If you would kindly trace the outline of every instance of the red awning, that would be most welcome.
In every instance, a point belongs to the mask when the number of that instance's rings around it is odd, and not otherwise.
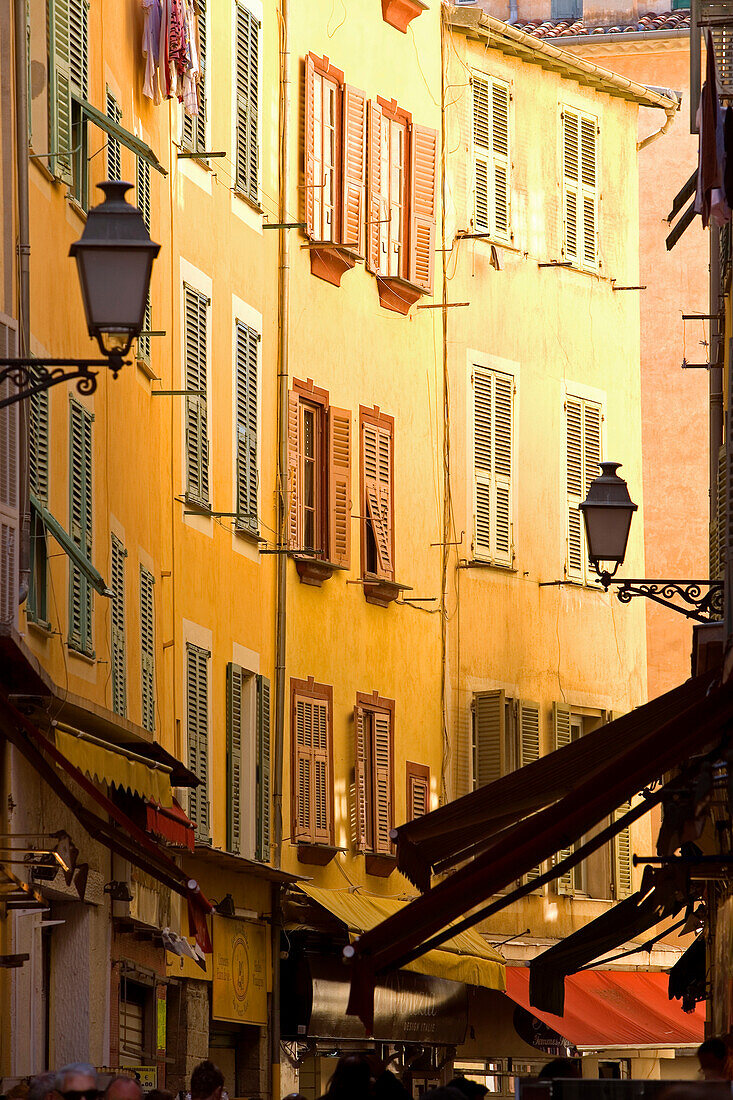
[[[147,801],[146,806],[146,823],[147,831],[171,845],[187,849],[193,852],[195,848],[195,827],[174,797],[172,807],[166,808],[154,801]]]
[[[650,1046],[669,1047],[700,1044],[704,1037],[705,1007],[700,1002],[693,1013],[684,1013],[678,1003],[668,998],[668,974],[659,972],[588,970],[565,978],[565,1010],[562,1017],[536,1009],[529,1003],[529,968],[515,966],[506,968],[507,995],[513,1000],[576,1046],[596,1049],[621,1046]]]

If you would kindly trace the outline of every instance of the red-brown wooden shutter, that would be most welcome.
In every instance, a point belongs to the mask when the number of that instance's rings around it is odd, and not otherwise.
[[[373,750],[372,754],[374,787],[373,816],[374,825],[373,836],[374,851],[381,854],[390,854],[392,850],[390,831],[392,827],[392,731],[390,713],[374,710],[373,715]]]
[[[390,579],[394,578],[392,515],[392,437],[389,429],[369,423],[363,423],[363,473],[367,513],[371,521],[377,550],[377,575]]]
[[[292,550],[300,548],[299,543],[299,489],[298,482],[299,460],[299,398],[296,392],[290,391],[288,397],[288,450],[286,535],[288,548]]]
[[[292,833],[295,840],[313,840],[312,773],[312,745],[313,707],[312,701],[296,695],[293,700],[293,729],[292,734],[294,746],[294,769],[292,779],[294,789],[293,798],[293,814]]]
[[[368,108],[367,182],[367,214],[366,263],[367,269],[374,273],[383,274],[381,251],[381,221],[384,216],[382,200],[381,157],[382,109],[376,101],[369,101]]]
[[[329,773],[329,756],[328,752],[330,719],[328,703],[324,700],[314,700],[312,704],[313,783],[313,800],[312,805],[313,827],[313,839],[315,843],[327,844],[331,843]]]
[[[350,411],[331,407],[328,416],[329,448],[329,557],[333,563],[348,568],[350,564],[351,524],[351,417]]]
[[[357,851],[365,851],[367,847],[367,782],[366,773],[367,769],[365,731],[365,713],[362,707],[356,706],[354,710],[355,744],[354,820],[354,840]]]
[[[305,60],[305,79],[304,84],[305,106],[304,116],[305,122],[304,177],[304,199],[306,230],[306,235],[311,239],[315,237],[314,214],[314,194],[315,174],[314,170],[315,148],[314,117],[313,103],[314,99],[314,62],[309,54]]]
[[[341,243],[355,248],[359,255],[364,255],[364,238],[366,167],[366,100],[364,92],[346,84],[343,89],[343,126],[342,131],[343,153],[342,207],[341,226]]]
[[[414,124],[411,133],[411,176],[409,280],[428,292],[432,291],[434,267],[436,215],[436,175],[438,136],[435,130]]]

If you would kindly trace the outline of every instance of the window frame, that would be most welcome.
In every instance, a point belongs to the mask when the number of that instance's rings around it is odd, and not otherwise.
[[[291,550],[315,550],[323,561],[328,560],[329,551],[328,538],[329,477],[328,448],[328,421],[329,399],[328,391],[314,385],[312,380],[294,379],[290,392],[292,401],[297,401],[297,460],[295,502],[296,513],[293,532],[295,544]],[[314,437],[318,442],[318,452],[314,459],[313,466],[315,472],[314,481],[317,498],[315,504],[314,539],[321,537],[321,548],[305,546],[304,521],[304,487],[303,422],[306,410],[314,415]]]
[[[344,178],[342,148],[344,86],[344,72],[330,63],[328,57],[320,58],[310,51],[306,58],[306,76],[305,85],[306,93],[305,116],[306,120],[305,151],[306,177],[304,182],[307,231],[313,241],[328,246],[342,246],[341,221]],[[333,207],[332,236],[323,235],[324,222],[322,201],[320,220],[316,216],[316,195],[323,191],[323,184],[316,180],[317,119],[315,111],[316,80],[321,82],[320,150],[323,154],[325,139],[323,119],[324,88],[326,84],[333,86],[334,124],[333,176]],[[308,179],[308,130],[311,125],[313,129],[313,180]],[[313,101],[308,103],[307,96],[309,87],[308,66],[312,67],[313,79]]]
[[[290,702],[291,788],[291,842],[299,847],[330,848],[334,845],[335,830],[333,728],[333,686],[315,682],[313,677],[303,680],[290,677]],[[317,838],[314,816],[314,805],[310,806],[310,828],[306,834],[298,825],[297,788],[298,760],[298,748],[296,742],[296,707],[298,699],[326,704],[326,809],[327,821],[326,838]],[[314,793],[314,778],[310,786],[309,796]],[[315,757],[311,751],[311,761]]]

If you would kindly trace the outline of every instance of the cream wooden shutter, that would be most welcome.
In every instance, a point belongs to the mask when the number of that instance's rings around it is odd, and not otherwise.
[[[293,708],[294,731],[293,735],[294,751],[294,773],[292,779],[294,790],[293,803],[295,819],[292,824],[293,838],[297,841],[312,841],[314,837],[312,796],[313,728],[313,705],[312,700],[296,695],[294,699]]]
[[[540,759],[540,709],[538,704],[521,700],[518,705],[519,746],[520,768]],[[525,883],[538,878],[542,871],[541,864],[528,871],[524,877]]]
[[[564,223],[564,257],[584,267],[594,269],[598,267],[597,242],[597,121],[594,117],[583,115],[565,106],[562,115],[563,145],[563,201]]]
[[[474,408],[474,558],[511,566],[513,559],[512,534],[512,449],[514,380],[510,376],[474,365],[473,378]]]
[[[632,873],[632,852],[630,831],[629,827],[625,827],[614,839],[613,844],[614,866],[614,896],[617,900],[628,896],[633,892]],[[618,820],[631,809],[631,802],[625,802],[614,812],[614,821]]]
[[[367,724],[364,708],[357,705],[354,709],[355,763],[352,832],[356,850],[362,852],[367,849],[367,748],[366,744]]]
[[[597,123],[595,118],[580,116],[580,140],[581,170],[580,174],[582,201],[582,258],[584,266],[591,268],[597,267],[597,145]]]
[[[585,574],[584,561],[584,541],[582,527],[582,517],[578,507],[583,498],[584,481],[583,474],[583,404],[581,400],[573,397],[567,397],[565,405],[566,415],[566,477],[567,499],[567,553],[566,570],[568,578],[582,582]]]
[[[510,234],[510,154],[509,121],[510,90],[508,85],[498,81],[492,81],[492,124],[493,222],[492,230],[496,237],[506,239]]]
[[[562,748],[571,743],[572,739],[570,708],[553,702],[553,746],[555,750]],[[574,892],[574,874],[572,869],[565,872],[555,880],[558,893],[571,896]],[[556,863],[572,854],[572,846],[562,848],[556,855],[553,861]]]
[[[493,523],[492,558],[498,564],[511,566],[513,561],[512,532],[512,458],[513,404],[514,381],[513,377],[495,372],[494,377],[493,428],[493,473],[492,484],[494,525]]]
[[[243,669],[235,663],[228,663],[227,668],[227,806],[227,850],[238,854],[242,853],[242,756],[243,734],[243,697],[244,675]]]
[[[374,832],[373,839],[374,851],[381,854],[390,854],[392,850],[390,831],[392,827],[392,733],[390,713],[375,710],[372,715],[373,739],[372,761],[373,765],[373,812]]]
[[[580,256],[579,223],[581,215],[579,210],[580,202],[580,160],[579,137],[579,119],[578,114],[565,107],[562,114],[563,146],[563,190],[564,258],[577,262]]]
[[[409,279],[414,284],[428,293],[432,291],[434,270],[436,215],[436,186],[438,143],[437,131],[414,123],[411,129],[410,141],[411,149],[411,172]]]
[[[506,699],[504,691],[499,690],[474,693],[473,704],[474,744],[474,787],[482,787],[502,777],[506,772]]]
[[[373,273],[382,275],[386,274],[385,260],[381,245],[383,236],[383,219],[387,216],[382,197],[382,139],[383,117],[381,107],[377,102],[370,100],[368,104],[367,159],[367,212],[366,263],[367,269]]]
[[[331,843],[330,812],[330,785],[328,743],[328,737],[330,716],[327,702],[323,700],[315,700],[312,705],[313,723],[312,729],[313,747],[313,836],[316,843],[327,844]]]
[[[584,400],[583,405],[583,481],[584,495],[587,496],[592,481],[600,474],[602,415],[600,406]],[[584,524],[581,518],[581,531],[583,546],[583,564],[586,584],[592,583],[595,575],[588,558],[587,543]]]
[[[350,563],[351,531],[351,415],[349,411],[330,407],[328,414],[329,452],[329,555],[331,562],[348,569]]]
[[[474,74],[471,79],[472,87],[473,109],[474,194],[474,209],[473,228],[478,232],[491,232],[490,217],[491,191],[490,181],[491,177],[490,98],[489,92],[490,88],[488,79]]]
[[[155,729],[155,677],[154,612],[154,576],[141,565],[140,570],[140,611],[141,633],[141,725],[152,733]]]
[[[111,538],[111,586],[113,593],[111,604],[111,661],[112,711],[124,717],[127,713],[126,642],[125,621],[125,560],[127,552],[119,539],[112,533]]]
[[[493,430],[493,380],[491,372],[474,365],[473,375],[474,423],[474,534],[473,557],[477,560],[491,560],[491,536],[492,532],[491,509]]]
[[[343,124],[342,128],[343,168],[341,224],[341,243],[355,249],[359,255],[364,255],[366,164],[366,148],[367,144],[366,121],[367,110],[365,92],[345,84],[343,91]]]

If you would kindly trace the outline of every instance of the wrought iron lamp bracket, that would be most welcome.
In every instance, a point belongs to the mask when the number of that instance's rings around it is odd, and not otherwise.
[[[614,579],[612,573],[600,572],[601,583],[607,592],[611,584],[617,588],[616,595],[620,602],[627,604],[635,597],[642,596],[700,623],[705,623],[721,619],[723,614],[723,592],[724,586],[722,581],[695,580],[645,579],[630,578]]]
[[[115,379],[123,366],[128,365],[123,357],[129,349],[129,345],[125,349],[108,353],[105,359],[74,359],[0,358],[0,395],[4,392],[6,382],[10,382],[15,391],[0,399],[0,409],[29,398],[58,384],[75,380],[77,392],[83,395],[89,395],[95,392],[98,384],[97,375],[100,368],[109,369]]]

